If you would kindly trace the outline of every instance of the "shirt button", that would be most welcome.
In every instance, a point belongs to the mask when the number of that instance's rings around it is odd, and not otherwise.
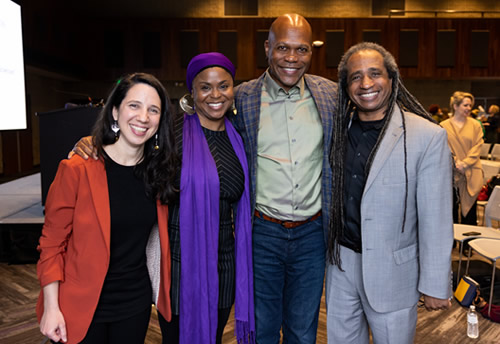
[[[292,120],[295,118],[292,116],[290,116],[289,119]]]
[[[358,151],[357,156],[359,157],[361,155]]]
[[[349,200],[352,201],[353,199],[352,195],[351,197],[350,195]]]
[[[298,163],[298,161],[295,161],[294,164],[297,165]]]
[[[296,139],[293,139],[291,140],[293,144],[294,143],[296,142]]]
[[[299,186],[299,184],[297,184],[296,183],[295,188],[298,188]]]
[[[355,174],[352,176],[355,180],[357,177],[357,175]]]

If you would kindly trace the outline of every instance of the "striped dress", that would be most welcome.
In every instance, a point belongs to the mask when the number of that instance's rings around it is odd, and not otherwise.
[[[219,220],[218,276],[219,280],[219,293],[218,308],[230,308],[234,302],[235,292],[235,246],[234,241],[233,206],[240,198],[244,189],[244,174],[240,163],[230,142],[226,131],[213,131],[203,128],[204,133],[211,153],[216,164],[220,183]],[[172,270],[171,291],[172,313],[178,315],[180,307],[180,266],[181,262],[180,249],[179,216],[179,203],[169,204],[169,221],[168,226],[171,248]],[[182,115],[174,121],[178,154],[182,157]],[[180,182],[180,173],[177,173],[176,183],[178,189]]]

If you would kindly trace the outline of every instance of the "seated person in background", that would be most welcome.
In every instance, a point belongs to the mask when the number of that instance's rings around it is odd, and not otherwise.
[[[443,115],[439,105],[435,104],[431,104],[433,105],[430,105],[428,111],[434,120],[438,123],[439,123],[443,120],[442,115]]]
[[[159,269],[162,275],[170,276],[170,253],[167,226],[167,203],[174,195],[175,160],[172,119],[169,109],[169,100],[163,85],[151,74],[135,73],[124,77],[115,85],[94,127],[93,142],[100,159],[85,160],[78,156],[62,161],[48,194],[45,210],[45,222],[39,244],[40,258],[37,271],[42,289],[36,308],[41,332],[54,342],[102,344],[144,343],[151,311],[152,290],[146,262],[146,247],[152,228],[158,223],[160,248]],[[158,309],[170,321],[170,278],[165,278],[159,286]]]
[[[444,107],[442,109],[441,107],[442,115],[441,117],[443,122],[445,120],[448,119],[449,119],[449,112],[450,112],[448,108]]]
[[[498,138],[499,140],[498,130],[499,132],[500,112],[498,105],[492,105],[489,107],[487,120],[484,124],[486,128],[486,138],[485,142],[492,143],[492,144],[499,143]]]
[[[478,121],[481,126],[483,134],[483,141],[486,137],[486,132],[485,125],[483,125],[483,121],[481,120],[480,111],[479,109],[475,109],[471,111],[471,117],[477,121]]]

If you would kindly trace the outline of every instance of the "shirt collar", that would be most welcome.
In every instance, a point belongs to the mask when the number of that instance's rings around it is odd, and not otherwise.
[[[305,85],[304,77],[301,77],[297,84],[291,87],[288,92],[283,89],[272,77],[269,72],[268,68],[265,73],[265,77],[263,81],[264,86],[267,92],[268,92],[270,96],[274,101],[281,94],[290,95],[299,94],[301,99],[304,95]]]
[[[355,121],[359,123],[364,131],[372,129],[379,130],[381,130],[385,123],[385,121],[387,117],[387,115],[385,115],[382,119],[373,121],[361,121],[359,118],[358,112],[354,111],[352,118],[352,121]]]

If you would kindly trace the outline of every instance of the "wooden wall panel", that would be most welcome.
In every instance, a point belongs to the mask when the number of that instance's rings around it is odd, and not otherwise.
[[[258,0],[224,0],[224,15],[246,15],[248,16],[253,15],[258,15]]]
[[[390,12],[388,11],[394,9],[397,10],[404,10],[405,8],[405,0],[372,0],[372,15],[386,15]]]
[[[419,53],[419,48],[418,44],[419,42],[418,38],[419,34],[419,30],[411,29],[404,29],[400,31],[399,48],[399,66],[404,67],[418,67]]]
[[[261,30],[263,29],[256,31],[255,40],[255,48],[254,53],[256,57],[256,67],[260,69],[264,69],[266,68],[268,64],[267,62],[267,58],[265,50],[265,42],[268,38],[268,30]]]
[[[456,30],[438,30],[436,34],[437,34],[436,45],[436,65],[439,69],[439,67],[455,67],[456,59]]]
[[[180,47],[181,66],[179,66],[183,68],[187,68],[190,60],[199,53],[199,44],[200,38],[199,31],[195,30],[181,30],[179,38]]]
[[[162,51],[161,36],[160,32],[144,32],[143,35],[142,45],[143,47],[143,67],[147,69],[160,69],[162,65]]]
[[[2,143],[3,174],[6,176],[10,176],[15,175],[20,172],[20,164],[19,137],[20,131],[2,131],[2,137],[1,135]]]
[[[259,76],[267,67],[263,46],[272,18],[178,18],[112,22],[104,18],[97,20],[90,25],[82,22],[72,24],[81,31],[74,31],[74,45],[70,44],[66,50],[61,51],[57,43],[47,38],[45,45],[36,45],[37,54],[31,56],[50,56],[53,50],[58,52],[54,60],[71,63],[79,67],[75,72],[81,71],[85,78],[98,80],[113,79],[127,72],[135,71],[141,68],[143,63],[141,53],[137,51],[137,46],[141,47],[142,32],[159,32],[161,44],[161,67],[151,71],[161,79],[175,81],[184,79],[186,62],[191,56],[184,56],[186,50],[192,50],[188,55],[193,55],[198,45],[198,52],[218,51],[218,31],[231,31],[237,34],[236,52],[237,80],[246,80]],[[327,31],[340,30],[344,32],[343,47],[335,47],[344,50],[363,40],[363,33],[376,29],[382,45],[392,53],[399,63],[401,50],[400,37],[401,30],[418,30],[418,67],[402,64],[401,72],[404,77],[415,78],[457,79],[464,78],[500,77],[500,35],[500,19],[429,18],[309,18],[313,31],[313,39],[327,41]],[[456,40],[454,59],[455,63],[454,67],[438,67],[437,50],[440,45],[437,38],[439,30],[455,30]],[[310,73],[318,74],[335,80],[337,71],[331,60],[331,53],[324,47],[314,49]],[[475,49],[471,33],[483,30],[489,31],[487,53],[487,67],[476,67],[477,63],[471,60],[471,49]],[[194,41],[180,42],[181,32],[198,31],[198,44]],[[51,25],[56,25],[50,31],[66,30],[72,32],[65,20],[59,24],[57,20],[46,20]],[[84,41],[86,37],[96,37],[95,50],[88,49],[86,45],[76,43]],[[113,47],[124,54],[111,53]],[[114,37],[124,37],[115,41]],[[30,30],[28,22],[26,30]],[[30,45],[25,50],[30,51]],[[107,32],[111,32],[111,38]]]
[[[368,30],[363,30],[363,33],[362,38],[364,42],[371,42],[379,44],[382,44],[381,30],[375,30],[372,29]]]
[[[470,34],[470,42],[471,46],[470,51],[470,67],[473,68],[475,67],[480,68],[488,68],[489,37],[489,30],[472,30]]]
[[[344,52],[345,32],[342,30],[328,30],[326,33],[325,49],[326,51],[326,67],[332,68],[336,68]]]
[[[235,30],[231,30],[225,31],[218,31],[217,44],[218,47],[217,51],[223,54],[231,60],[236,68],[238,67],[238,56],[237,52],[238,42],[238,32]]]
[[[124,38],[124,34],[122,31],[114,30],[104,32],[104,45],[106,49],[104,50],[105,67],[112,68],[124,68],[124,60],[125,54],[124,45],[125,47]]]

